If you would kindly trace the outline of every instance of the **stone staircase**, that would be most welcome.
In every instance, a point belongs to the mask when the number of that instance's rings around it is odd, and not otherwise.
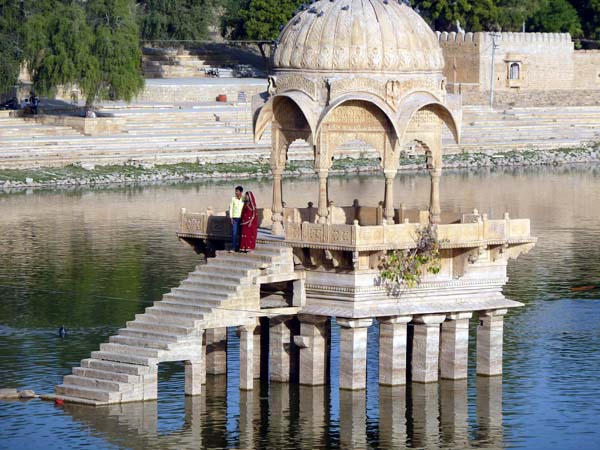
[[[257,318],[268,314],[260,309],[260,290],[259,277],[293,275],[294,268],[291,248],[260,244],[253,253],[217,252],[217,256],[208,260],[207,264],[198,266],[181,284],[145,310],[144,314],[139,314],[106,343],[100,345],[99,351],[92,352],[91,358],[82,360],[80,367],[73,368],[72,374],[64,377],[63,384],[56,386],[54,398],[59,398],[65,401],[95,405],[157,399],[157,366],[160,362],[195,360],[202,357],[201,337],[204,329],[243,325],[256,322]]]
[[[124,123],[124,133],[101,136],[83,136],[71,128],[46,126],[18,118],[0,118],[0,168],[53,167],[77,163],[92,163],[97,165],[120,164],[135,161],[156,164],[166,164],[182,162],[221,162],[228,163],[266,160],[270,156],[270,130],[257,145],[253,141],[249,106],[210,103],[191,107],[162,106],[152,108],[134,107],[113,108],[109,111]],[[515,108],[507,110],[492,110],[488,108],[467,106],[464,110],[462,140],[461,146],[454,144],[449,133],[444,133],[444,151],[448,153],[573,148],[587,143],[600,141],[600,107],[542,108]],[[376,156],[370,146],[360,143],[348,143],[342,150],[346,157],[365,157]],[[294,144],[290,157],[295,160],[311,159],[313,153],[307,144],[299,141]]]
[[[239,62],[230,56],[224,55],[212,50],[193,49],[189,50],[179,49],[167,49],[143,48],[142,69],[145,78],[181,78],[206,77],[205,70],[209,68],[225,68],[237,66]]]

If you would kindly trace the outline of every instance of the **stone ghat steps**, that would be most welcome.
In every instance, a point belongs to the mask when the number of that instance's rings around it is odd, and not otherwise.
[[[216,314],[233,313],[243,324],[250,320],[256,320],[256,305],[244,305],[244,295],[240,295],[240,288],[253,286],[254,280],[266,270],[268,274],[293,272],[293,256],[290,248],[259,244],[255,252],[249,254],[220,252],[206,264],[198,266],[179,287],[164,295],[162,300],[147,308],[143,314],[139,314],[106,343],[100,345],[99,351],[92,352],[91,357],[81,361],[80,367],[74,367],[71,374],[64,377],[63,383],[55,388],[55,397],[70,402],[98,405],[156,399],[157,364],[163,361],[185,360],[196,357],[201,348],[199,344],[202,331],[202,322]]]

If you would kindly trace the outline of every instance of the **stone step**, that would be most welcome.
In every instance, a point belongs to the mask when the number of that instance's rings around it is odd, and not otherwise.
[[[156,323],[155,318],[146,317],[142,319],[136,316],[136,320],[127,322],[127,328],[134,330],[145,330],[153,332],[176,334],[182,337],[188,336],[190,334],[194,331],[194,327],[183,326],[179,324]]]
[[[168,350],[170,345],[174,342],[154,338],[152,339],[120,335],[116,335],[109,337],[109,343],[128,345],[139,347],[144,347],[162,350]]]
[[[225,298],[236,293],[238,286],[234,289],[225,289],[221,286],[210,285],[205,283],[195,285],[193,282],[185,280],[180,287],[175,288],[170,292],[173,294],[186,296],[191,298],[195,298],[199,301],[204,299],[204,295],[206,294],[212,298],[219,295],[221,298]],[[212,300],[207,300],[206,304],[210,304]],[[211,303],[215,303],[213,299]]]
[[[205,289],[210,291],[221,292],[234,293],[238,291],[241,285],[239,281],[222,281],[213,279],[209,277],[199,279],[195,278],[189,278],[181,282],[180,287],[193,290],[198,289],[203,290]],[[175,288],[176,290],[181,288]]]
[[[93,378],[84,376],[68,375],[64,377],[63,384],[73,386],[81,386],[81,387],[107,391],[128,392],[132,390],[133,386],[132,384],[124,383],[102,379]]]
[[[100,345],[100,351],[104,352],[115,353],[120,353],[128,355],[144,357],[151,358],[158,358],[162,351],[158,349],[156,349],[119,344],[111,343],[104,343]]]
[[[169,300],[163,300],[161,301],[155,302],[154,306],[158,309],[163,309],[171,311],[175,311],[184,313],[197,314],[203,314],[210,313],[213,309],[212,307],[197,305],[189,303],[185,303]]]
[[[218,258],[209,258],[206,265],[201,266],[200,270],[209,273],[222,273],[226,272],[233,276],[243,277],[246,276],[254,276],[259,274],[261,271],[253,267],[249,267],[249,268],[237,266],[230,264],[221,264]]]
[[[109,391],[79,386],[75,386],[66,384],[62,384],[55,387],[56,394],[65,395],[72,397],[95,400],[102,402],[119,402],[121,398],[121,393],[116,391]]]
[[[159,332],[147,330],[142,330],[127,328],[121,328],[118,333],[122,336],[153,340],[156,339],[172,343],[176,343],[180,337],[180,334],[171,333]]]
[[[195,321],[203,320],[210,312],[202,313],[192,313],[175,309],[167,308],[163,308],[151,307],[147,309],[145,314],[149,314],[156,317],[164,318],[174,323],[179,323],[183,325],[190,325],[194,327]]]
[[[89,368],[79,367],[73,367],[73,374],[77,376],[84,377],[113,381],[121,383],[137,383],[141,381],[140,376],[117,372]]]
[[[251,284],[251,278],[247,276],[238,276],[229,274],[227,271],[218,271],[202,270],[190,273],[187,280],[197,282],[205,281],[210,282],[214,281],[226,283],[237,284]]]
[[[118,353],[102,351],[96,351],[91,353],[92,358],[131,364],[143,365],[147,366],[158,363],[158,359],[136,355],[127,354],[123,353]]]
[[[172,292],[164,295],[161,301],[165,301],[184,304],[201,307],[210,308],[220,305],[222,301],[226,300],[228,297],[227,293],[211,294],[205,292],[189,291],[184,289],[176,292]]]
[[[128,363],[92,358],[81,360],[81,368],[86,369],[92,369],[129,375],[132,376],[137,376],[147,374],[150,368],[146,364],[142,364]]]

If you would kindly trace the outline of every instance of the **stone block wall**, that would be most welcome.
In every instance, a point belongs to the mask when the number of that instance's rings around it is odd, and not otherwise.
[[[483,33],[438,33],[438,38],[443,50],[445,61],[444,75],[450,84],[455,84],[455,82],[480,84],[480,75],[477,69],[480,65],[480,48],[483,36]]]
[[[574,62],[575,72],[574,89],[591,89],[600,90],[600,50],[583,50],[574,52]]]
[[[209,84],[151,84],[147,83],[142,93],[135,100],[143,102],[172,103],[193,103],[210,101],[214,101],[218,95],[225,94],[229,102],[236,102],[239,91],[244,91],[248,100],[256,94],[266,91],[267,87],[267,80],[257,80],[256,83],[250,83],[238,84],[234,83],[213,85]]]

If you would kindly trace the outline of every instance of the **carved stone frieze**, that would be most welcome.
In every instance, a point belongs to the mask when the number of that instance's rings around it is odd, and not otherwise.
[[[298,75],[288,75],[277,78],[277,93],[282,93],[288,91],[295,90],[303,92],[313,99],[313,100],[317,100],[317,83],[314,81],[306,77]]]
[[[333,80],[331,83],[331,87],[330,96],[332,101],[345,94],[362,92],[372,94],[386,101],[386,87],[384,83],[374,79],[363,77],[357,77],[353,78]]]

